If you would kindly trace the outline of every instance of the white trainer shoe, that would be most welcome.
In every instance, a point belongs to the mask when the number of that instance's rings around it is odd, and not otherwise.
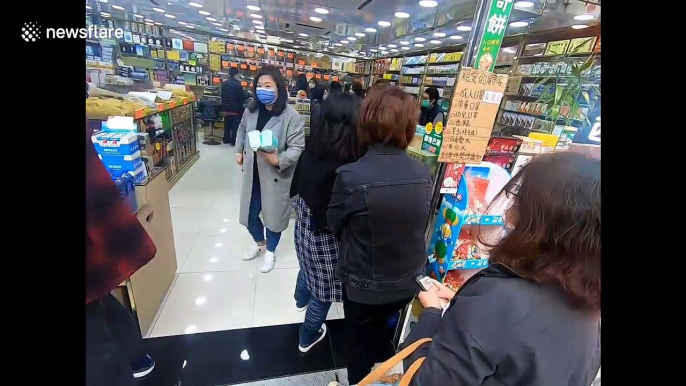
[[[260,253],[266,250],[266,246],[260,246],[256,244],[253,244],[248,252],[246,252],[242,258],[242,260],[247,261],[252,260],[257,257]]]
[[[274,267],[275,263],[275,256],[274,252],[266,251],[265,253],[263,262],[259,270],[263,273],[267,273],[271,271]]]

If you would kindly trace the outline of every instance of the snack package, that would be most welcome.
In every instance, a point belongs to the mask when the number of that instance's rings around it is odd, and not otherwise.
[[[254,151],[261,150],[270,153],[274,151],[278,148],[278,140],[273,134],[272,130],[266,129],[261,132],[254,130],[248,132],[248,139],[250,148]]]

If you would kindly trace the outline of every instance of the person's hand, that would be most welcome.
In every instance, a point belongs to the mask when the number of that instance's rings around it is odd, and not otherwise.
[[[434,307],[432,308],[442,309],[438,290],[436,286],[432,286],[426,291],[420,291],[418,298],[420,302],[424,308],[429,308]]]
[[[445,285],[439,282],[434,279],[431,279],[433,284],[432,288],[435,288],[437,292],[438,297],[447,301],[450,302],[455,295],[457,293],[455,292]]]
[[[236,153],[235,155],[237,164],[240,166],[244,165],[243,164],[243,154],[242,152],[240,153]]]
[[[260,152],[265,159],[272,165],[274,166],[278,166],[279,164],[278,157],[278,153],[275,149],[274,151],[270,153],[266,152],[260,150]]]

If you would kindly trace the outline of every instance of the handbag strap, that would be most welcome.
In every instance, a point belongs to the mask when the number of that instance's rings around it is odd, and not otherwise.
[[[358,386],[367,386],[376,381],[383,376],[396,365],[409,356],[420,346],[425,343],[431,342],[432,338],[424,338],[413,343],[380,365],[366,376],[363,380],[358,383]],[[419,360],[418,360],[409,368],[412,369]],[[411,378],[411,374],[408,380],[408,385]],[[414,368],[414,372],[418,371]],[[418,368],[421,363],[416,367]]]
[[[405,373],[398,385],[399,386],[409,386],[410,383],[414,375],[418,370],[421,365],[422,365],[426,358],[425,357],[421,357],[416,360]]]

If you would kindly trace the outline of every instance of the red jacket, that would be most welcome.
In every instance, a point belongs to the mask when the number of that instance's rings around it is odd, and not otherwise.
[[[90,137],[92,132],[87,129],[86,134],[86,279],[86,304],[106,295],[155,256],[156,248],[153,242],[127,204],[122,200],[118,189],[99,158]]]

